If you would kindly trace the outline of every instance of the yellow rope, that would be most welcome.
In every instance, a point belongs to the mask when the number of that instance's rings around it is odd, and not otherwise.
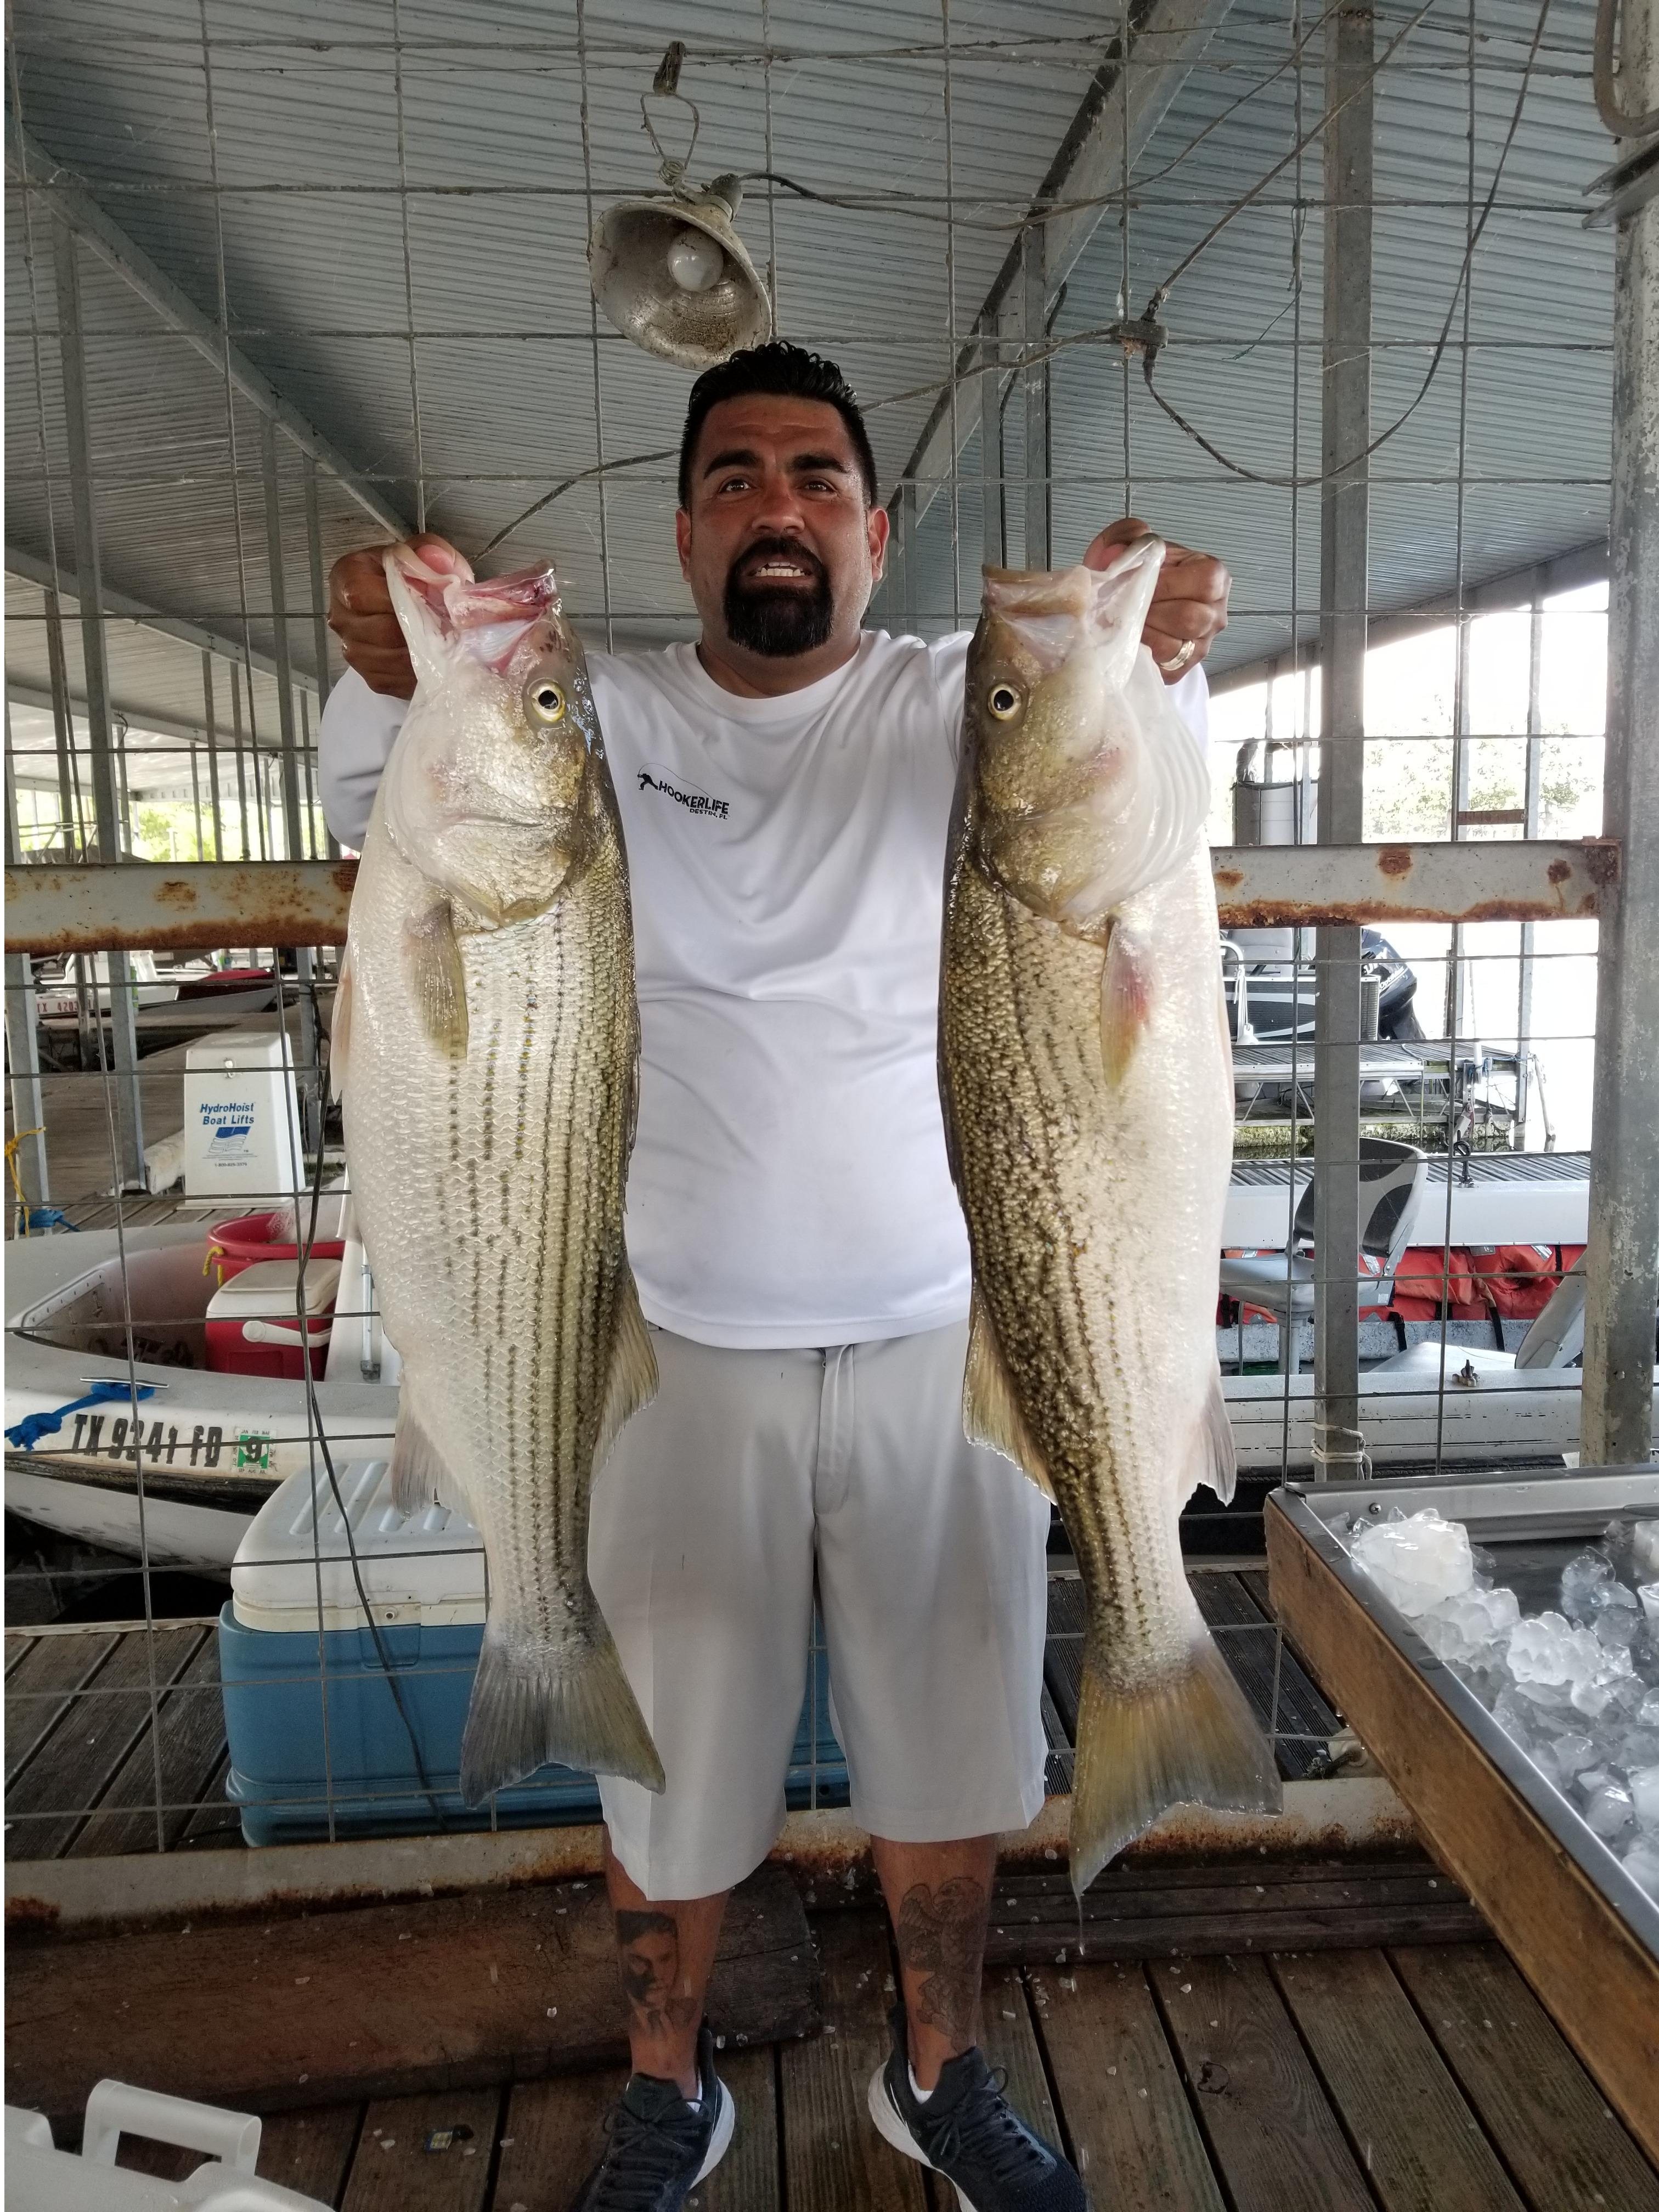
[[[29,1138],[45,1133],[42,1127],[18,1133],[6,1141],[4,1148],[6,1164],[10,1175],[18,1209],[21,1236],[30,1236],[30,1207],[23,1189],[17,1157],[21,1144]]]

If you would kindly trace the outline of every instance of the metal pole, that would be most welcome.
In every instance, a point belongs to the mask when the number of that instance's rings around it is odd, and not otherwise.
[[[1524,775],[1524,839],[1532,840],[1539,836],[1541,801],[1541,665],[1543,632],[1542,575],[1535,578],[1531,601],[1528,642],[1528,671]],[[1521,923],[1517,1002],[1516,1149],[1525,1151],[1532,1083],[1530,1064],[1534,945],[1534,924]]]
[[[296,860],[303,857],[286,595],[286,584],[275,425],[268,416],[261,422],[261,452],[280,738],[282,805],[288,860]]]
[[[329,667],[326,589],[322,553],[315,459],[307,454],[304,465],[304,507],[313,629],[313,647],[319,708],[325,705],[332,686]]]
[[[43,1094],[40,1079],[37,1006],[29,956],[9,951],[5,954],[5,1042],[10,1084],[15,1173],[24,1206],[32,1208],[49,1202]],[[8,860],[21,865],[23,856],[17,811],[9,702],[5,719],[5,773]],[[18,1233],[19,1223],[13,1221],[12,1234]]]
[[[1367,634],[1369,470],[1363,453],[1370,441],[1372,214],[1372,17],[1369,9],[1345,6],[1327,33],[1326,101],[1334,119],[1325,135],[1321,549],[1322,746],[1316,837],[1324,844],[1358,843],[1363,836],[1364,674]],[[1317,931],[1315,1112],[1315,1261],[1316,1467],[1352,1461],[1363,1446],[1358,1430],[1358,1139],[1361,932],[1356,927]]]
[[[70,467],[76,567],[82,629],[83,666],[99,857],[108,863],[121,857],[118,805],[95,516],[76,237],[63,220],[54,216],[52,228],[64,431]],[[125,951],[108,953],[112,1054],[115,1075],[118,1170],[124,1183],[143,1184],[143,1128],[130,962]]]
[[[1051,507],[1048,474],[1049,367],[1042,355],[1047,343],[1046,225],[1036,224],[1023,234],[1023,334],[1026,359],[1024,380],[1024,567],[1029,569],[1047,569],[1050,565]]]
[[[1622,845],[1622,873],[1600,926],[1581,1453],[1583,1465],[1646,1463],[1651,1449],[1656,1285],[1659,1279],[1659,201],[1652,200],[1618,224],[1615,258],[1608,681],[1603,830]],[[1650,9],[1622,9],[1624,105],[1642,112],[1659,104],[1659,35]]]
[[[981,376],[981,465],[982,521],[981,538],[983,566],[1005,566],[1003,457],[1000,328],[1000,320],[994,314],[985,322],[982,349],[985,366]]]
[[[73,714],[70,702],[63,641],[61,611],[57,592],[49,589],[43,594],[51,696],[57,752],[64,854],[69,858],[86,842],[80,820],[78,780],[76,773]]]
[[[240,859],[246,861],[252,857],[251,849],[246,763],[244,754],[241,705],[240,669],[233,663],[231,672],[234,743],[236,769],[240,817]]]
[[[211,653],[203,651],[204,705],[211,802],[215,862],[223,862],[222,805],[217,744],[216,699]]]

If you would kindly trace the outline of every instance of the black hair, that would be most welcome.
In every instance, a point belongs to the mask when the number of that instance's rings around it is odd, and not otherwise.
[[[868,505],[877,504],[877,475],[867,430],[854,393],[837,364],[788,342],[775,340],[738,352],[702,374],[694,384],[689,400],[678,462],[678,501],[684,509],[690,507],[690,465],[698,435],[709,410],[721,401],[752,394],[795,397],[834,405],[845,423],[859,461]]]

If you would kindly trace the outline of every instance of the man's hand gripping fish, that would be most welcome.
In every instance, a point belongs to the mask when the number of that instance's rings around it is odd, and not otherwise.
[[[356,1208],[389,1336],[404,1361],[392,1474],[395,1502],[406,1512],[437,1499],[466,1514],[483,1534],[489,1607],[462,1748],[461,1790],[470,1804],[553,1759],[663,1788],[663,1770],[586,1576],[590,1486],[620,1426],[655,1393],[656,1368],[623,1246],[624,1184],[635,1118],[639,1041],[627,869],[617,806],[580,641],[562,617],[550,570],[482,582],[436,572],[401,548],[386,556],[390,591],[416,669],[417,690],[380,783],[356,888],[331,1047]]]
[[[1223,1212],[1231,1158],[1232,1083],[1212,880],[1201,833],[1210,797],[1206,764],[1138,640],[1164,550],[1152,539],[1132,544],[1108,571],[987,574],[982,617],[969,655],[963,742],[946,877],[939,1067],[948,1143],[972,1246],[975,1301],[963,1400],[967,1433],[1007,1455],[1058,1502],[1086,1585],[1087,1625],[1071,1826],[1071,1877],[1079,1895],[1108,1860],[1177,1802],[1277,1812],[1282,1798],[1272,1752],[1200,1615],[1182,1571],[1177,1514],[1198,1481],[1231,1498],[1235,1460],[1213,1339]]]

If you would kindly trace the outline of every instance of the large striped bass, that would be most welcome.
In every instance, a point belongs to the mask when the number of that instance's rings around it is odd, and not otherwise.
[[[972,1247],[975,1299],[963,1400],[967,1433],[1010,1457],[1057,1501],[1085,1580],[1087,1620],[1071,1826],[1071,1878],[1079,1895],[1109,1858],[1176,1802],[1277,1811],[1282,1798],[1272,1753],[1200,1614],[1182,1570],[1177,1514],[1199,1480],[1231,1497],[1235,1462],[1213,1337],[1223,1210],[1231,1162],[1232,1088],[1213,885],[1201,832],[1209,799],[1206,764],[1138,641],[1164,548],[1143,539],[1103,572],[987,573],[983,611],[968,659],[963,741],[946,874],[939,1062],[947,1139]]]
[[[635,1123],[639,1047],[628,878],[617,809],[580,641],[562,617],[550,570],[481,583],[436,574],[403,548],[386,556],[388,581],[418,683],[379,787],[356,886],[331,1048],[356,1210],[389,1336],[404,1361],[392,1469],[394,1500],[406,1512],[436,1499],[465,1512],[483,1535],[489,1610],[462,1747],[461,1790],[471,1804],[552,1759],[663,1788],[662,1768],[586,1576],[590,1487],[616,1432],[656,1389],[656,1368],[623,1246],[624,1184]]]

